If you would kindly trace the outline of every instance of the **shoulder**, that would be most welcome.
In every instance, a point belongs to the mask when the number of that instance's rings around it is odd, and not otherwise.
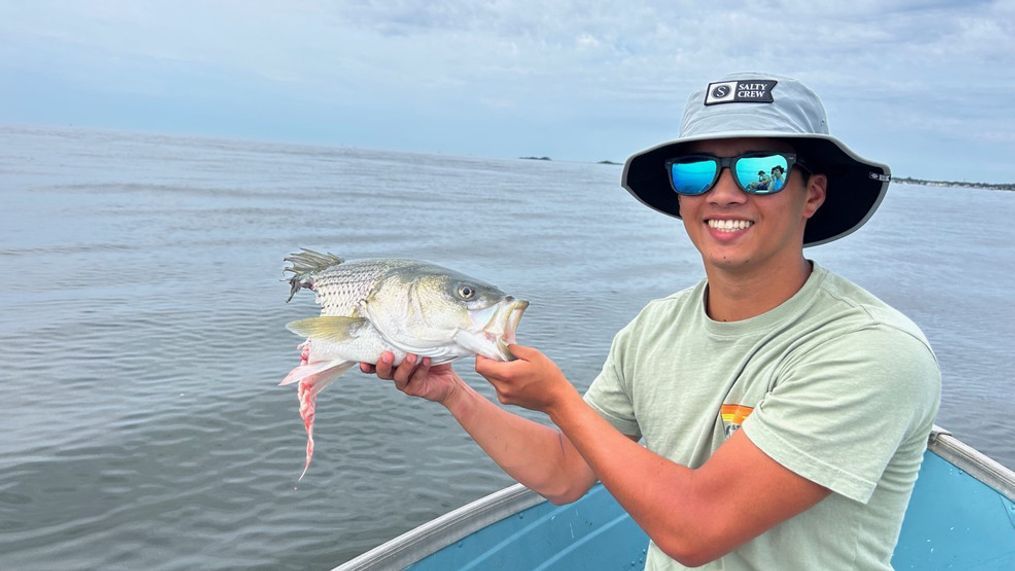
[[[930,395],[933,391],[927,390],[940,384],[940,369],[936,358],[930,346],[919,331],[872,320],[868,325],[846,331],[816,348],[803,360],[809,364],[810,373],[819,378],[824,377],[849,379],[848,386],[853,390],[884,394],[886,398],[915,397],[919,394]],[[823,374],[815,372],[814,368],[821,368]]]
[[[925,347],[928,352],[933,353],[929,342],[919,326],[904,314],[865,289],[849,280],[824,269],[825,275],[820,285],[820,290],[816,304],[818,311],[825,313],[832,323],[838,327],[843,334],[855,332],[860,334],[850,336],[846,341],[852,342],[865,339],[874,340],[896,339],[903,344],[914,345],[904,341],[908,338]]]
[[[663,318],[671,318],[685,311],[692,310],[698,307],[702,299],[706,282],[703,280],[697,284],[671,294],[666,297],[650,300],[642,309],[631,323],[639,323],[651,322]]]
[[[808,333],[804,334],[782,364],[782,382],[787,388],[798,383],[801,390],[843,397],[847,394],[869,404],[880,402],[887,407],[894,403],[923,403],[927,409],[935,408],[939,398],[941,375],[938,361],[926,336],[913,321],[869,292],[842,277],[829,273],[822,282]]]
[[[649,301],[630,322],[615,335],[612,347],[612,353],[622,353],[633,352],[669,338],[674,333],[674,324],[680,322],[682,328],[692,320],[693,314],[700,306],[700,301],[703,294],[704,282],[695,285],[662,298]]]
[[[939,392],[940,372],[938,361],[926,336],[913,321],[866,290],[844,278],[823,270],[823,276],[814,302],[794,334],[794,339],[780,366],[780,376],[783,383],[804,382],[809,389],[832,394],[844,391],[874,399],[911,399],[933,402]]]

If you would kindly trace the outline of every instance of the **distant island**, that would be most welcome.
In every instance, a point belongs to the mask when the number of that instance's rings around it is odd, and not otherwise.
[[[977,188],[982,189],[1015,191],[1015,183],[989,183],[979,182],[935,180],[896,176],[893,176],[891,180],[894,182],[917,185],[941,187],[954,187]],[[518,159],[528,160],[551,161],[552,159],[547,156],[523,156]],[[608,160],[601,160],[595,164],[618,166],[624,164]]]
[[[956,187],[977,188],[995,190],[1006,190],[1010,191],[1015,190],[1015,183],[988,183],[960,181],[950,181],[932,180],[904,177],[896,177],[892,176],[892,181],[901,183],[941,187]]]
[[[530,160],[551,161],[552,159],[546,156],[523,156],[518,159],[526,160]],[[608,160],[601,160],[596,164],[611,165],[621,165],[624,163],[620,163]]]

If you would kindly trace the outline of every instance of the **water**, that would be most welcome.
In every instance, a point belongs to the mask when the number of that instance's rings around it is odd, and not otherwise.
[[[485,279],[533,303],[520,326],[520,338],[553,356],[581,390],[594,378],[613,334],[648,300],[688,286],[701,278],[700,262],[677,222],[649,211],[618,188],[619,166],[469,158],[44,128],[10,127],[0,130],[0,272],[6,283],[0,298],[0,568],[323,569],[343,562],[392,536],[510,483],[438,406],[404,397],[383,382],[353,372],[319,398],[316,462],[298,485],[305,438],[293,388],[275,386],[297,360],[296,339],[283,324],[316,313],[305,291],[287,306],[288,285],[281,281],[282,256],[306,246],[349,257],[402,256],[428,259]],[[931,338],[944,370],[944,398],[938,423],[1010,467],[1015,466],[1015,380],[1010,340],[1014,338],[1015,193],[895,185],[870,225],[848,239],[807,251],[810,257],[866,287],[911,316]],[[489,385],[460,365],[470,383],[489,397]]]

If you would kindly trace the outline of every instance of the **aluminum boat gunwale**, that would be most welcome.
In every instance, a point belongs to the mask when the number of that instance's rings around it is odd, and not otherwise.
[[[335,568],[335,571],[355,571],[403,569],[467,538],[480,530],[545,502],[544,498],[520,484],[515,484],[486,496],[421,525]],[[1010,502],[1015,502],[1015,472],[961,441],[939,426],[934,426],[929,438],[928,451],[990,488]],[[1011,511],[1012,528],[1015,532],[1015,511]]]

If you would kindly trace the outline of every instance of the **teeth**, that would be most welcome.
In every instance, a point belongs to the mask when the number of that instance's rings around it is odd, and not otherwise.
[[[724,220],[710,219],[707,223],[712,228],[717,230],[730,232],[744,230],[753,225],[753,222],[746,220]]]

